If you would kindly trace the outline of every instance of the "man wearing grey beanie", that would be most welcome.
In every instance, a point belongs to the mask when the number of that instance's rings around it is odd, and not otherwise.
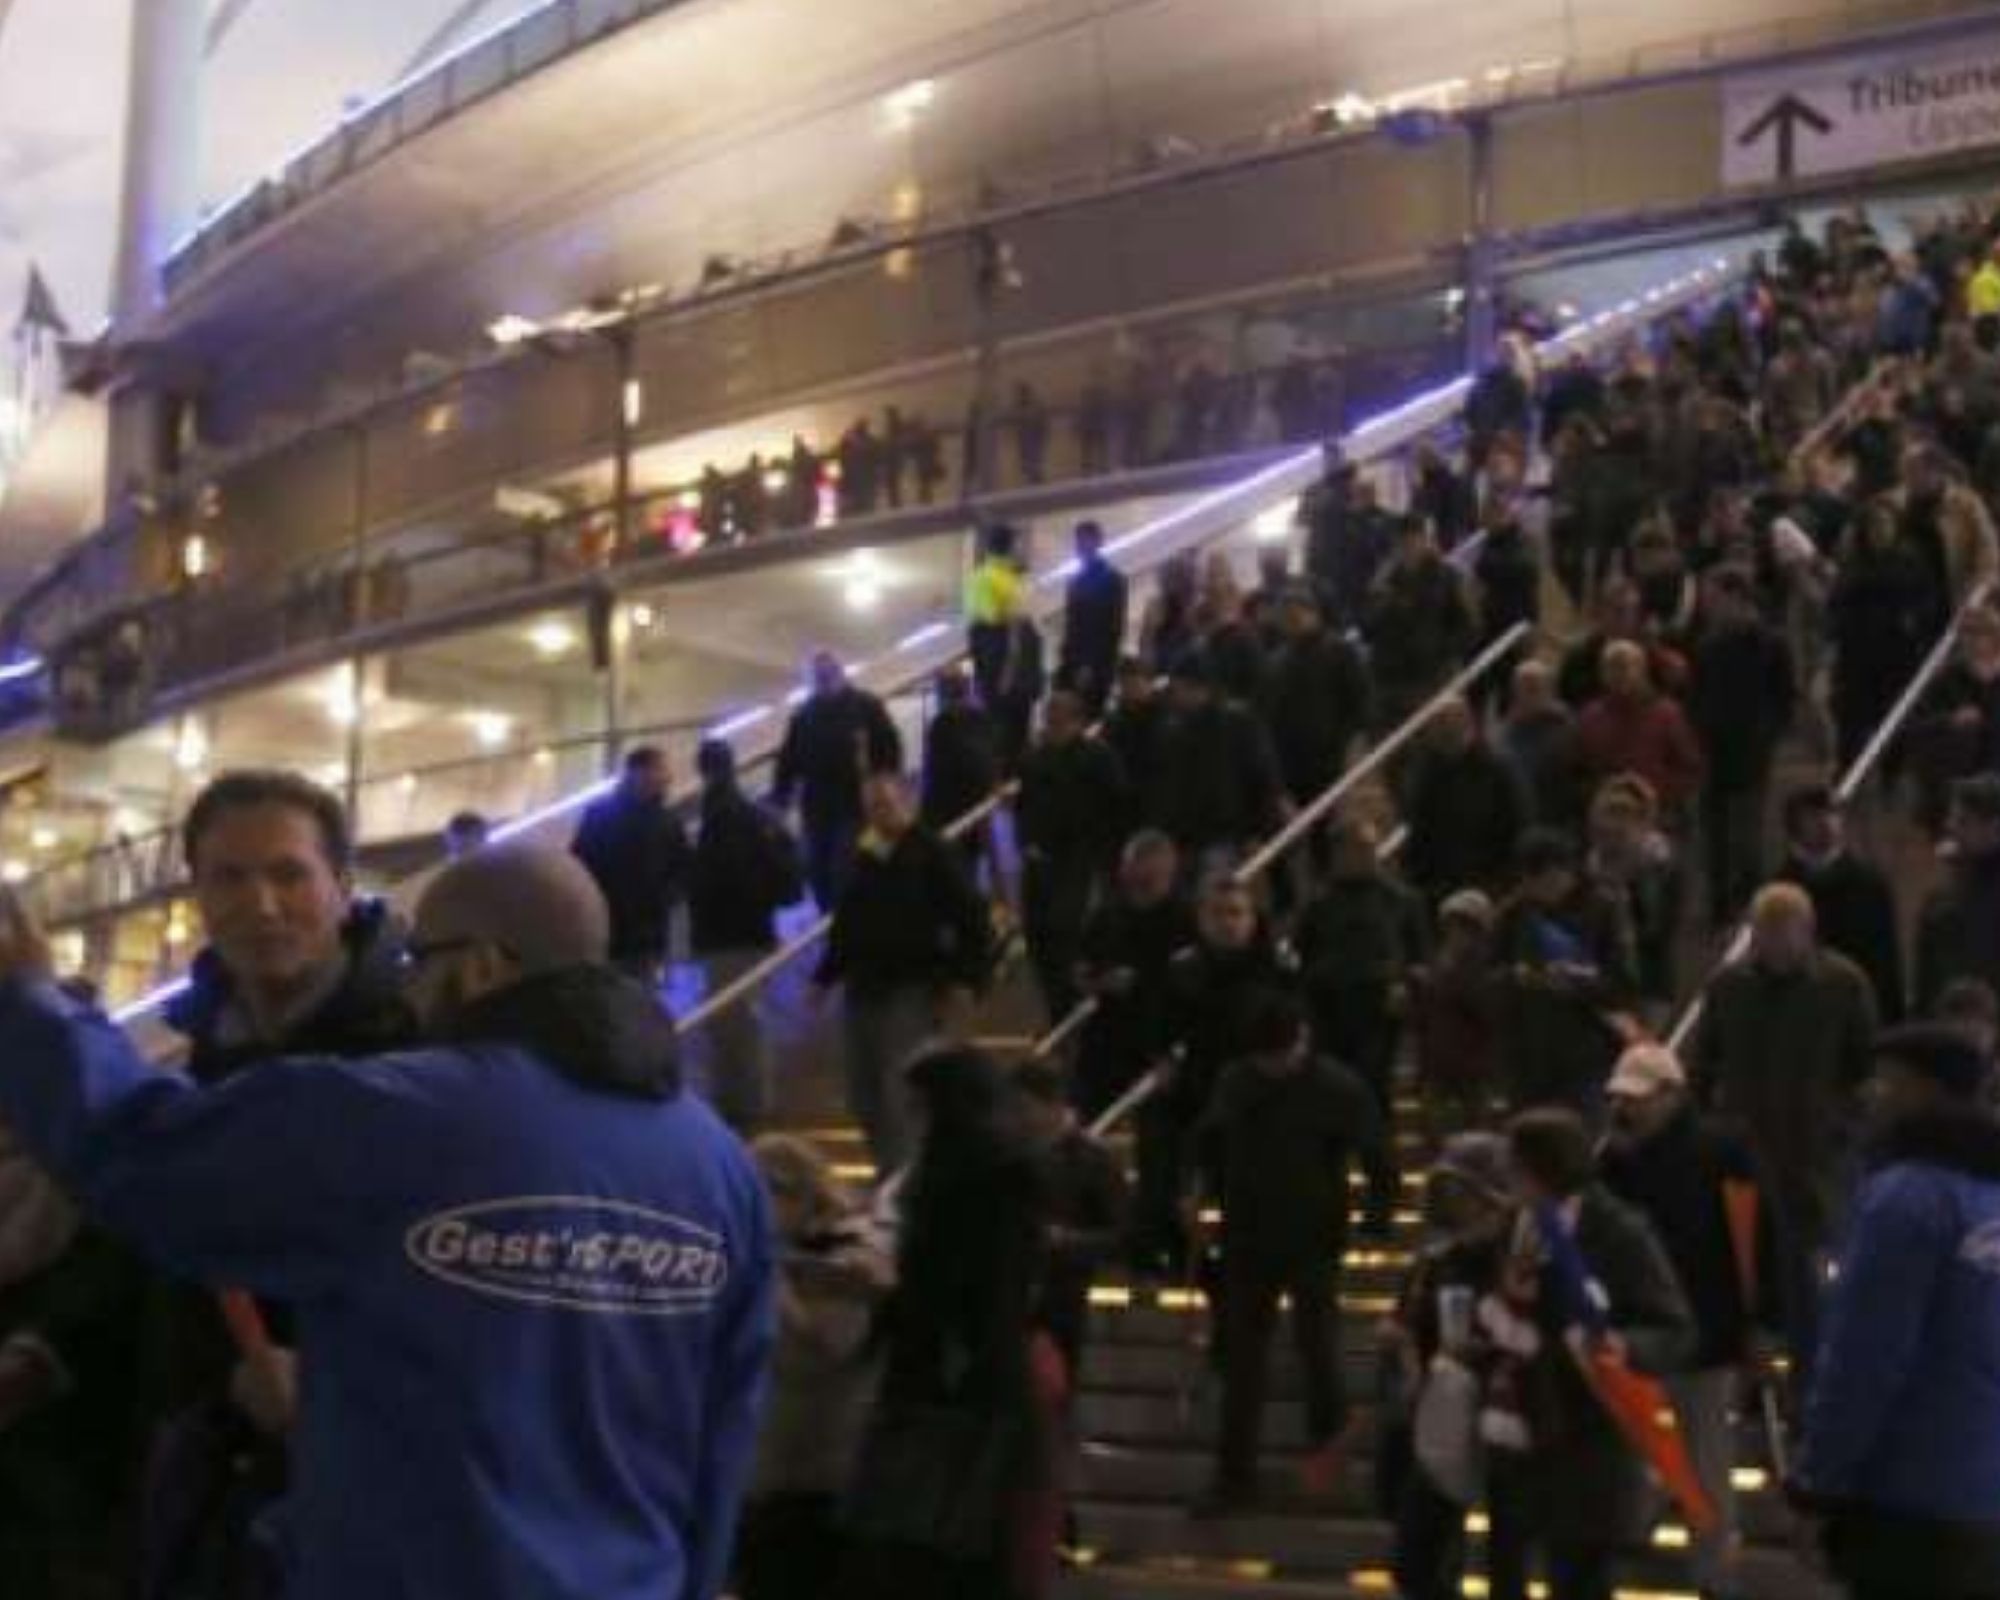
[[[145,1065],[121,1031],[49,984],[44,941],[9,897],[0,909],[0,1115],[93,1218],[179,1276],[286,1301],[296,1312],[301,1376],[293,1493],[286,1508],[286,1600],[401,1594],[505,1594],[521,1600],[712,1600],[722,1586],[750,1453],[772,1319],[771,1252],[761,1184],[740,1145],[702,1104],[681,1092],[672,1024],[645,988],[607,965],[607,910],[586,870],[558,852],[502,844],[447,866],[419,901],[408,959],[409,996],[429,1045],[367,1060],[282,1059],[211,1089]]]

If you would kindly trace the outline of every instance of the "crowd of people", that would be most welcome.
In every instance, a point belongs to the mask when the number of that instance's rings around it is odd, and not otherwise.
[[[1387,1326],[1375,1458],[1403,1596],[1457,1595],[1479,1505],[1489,1594],[1521,1600],[1537,1568],[1555,1600],[1601,1600],[1671,1493],[1709,1600],[1743,1593],[1731,1509],[1745,1396],[1766,1400],[1793,1501],[1856,1599],[1986,1600],[2000,1591],[1992,1340],[2000,1326],[2000,1140],[1992,1076],[2000,1010],[2000,562],[1987,486],[2000,435],[2000,320],[1968,298],[2000,219],[1967,210],[1891,252],[1861,215],[1798,232],[1705,316],[1674,319],[1610,363],[1540,371],[1520,340],[1477,379],[1458,448],[1420,447],[1393,484],[1337,455],[1247,585],[1227,556],[1171,560],[1142,605],[1084,522],[1054,650],[1045,648],[1016,532],[988,529],[966,586],[967,666],[941,682],[915,784],[887,708],[822,654],[786,730],[769,802],[746,792],[727,742],[705,742],[692,814],[676,811],[662,752],[637,748],[563,853],[493,841],[468,817],[406,928],[349,889],[347,822],[331,797],[283,773],[219,778],[186,818],[185,849],[210,945],[168,1018],[189,1044],[185,1073],[155,1073],[87,1003],[48,982],[46,947],[14,906],[0,922],[0,1589],[59,1600],[195,1600],[485,1591],[530,1597],[1048,1596],[1054,1583],[1090,1281],[1103,1270],[1205,1289],[1220,1410],[1202,1516],[1235,1516],[1274,1493],[1262,1421],[1281,1308],[1299,1353],[1308,1507],[1353,1472],[1358,1436],[1339,1299],[1350,1232],[1380,1238],[1421,1164],[1426,1238]],[[781,912],[809,895],[831,920],[809,984],[817,1006],[838,994],[841,1086],[879,1174],[871,1205],[837,1183],[823,1151],[780,1130],[769,1040],[753,1005],[724,1009],[699,1042],[713,1116],[683,1085],[682,1047],[656,999],[680,912],[712,993],[778,948]],[[1009,1068],[963,1041],[1017,927],[1046,1023],[1065,1041]],[[1255,854],[1380,740],[1416,721],[1420,733],[1266,873]],[[1860,839],[1934,839],[1938,877],[1916,906]],[[1952,657],[1881,750],[1874,734],[1954,619]],[[1132,1108],[1135,1177],[1088,1126],[1113,1105]],[[1879,757],[1865,831],[1835,770]]]

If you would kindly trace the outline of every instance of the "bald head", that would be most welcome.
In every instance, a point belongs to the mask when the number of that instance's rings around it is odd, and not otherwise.
[[[608,960],[609,918],[603,895],[589,873],[568,852],[518,843],[493,846],[451,864],[432,881],[417,905],[412,943],[417,952],[483,944],[499,949],[526,977],[577,966],[601,964]]]
[[[1754,897],[1750,913],[1751,949],[1752,958],[1769,970],[1783,972],[1799,971],[1812,959],[1817,943],[1816,917],[1812,901],[1803,889],[1788,883],[1769,884]]]

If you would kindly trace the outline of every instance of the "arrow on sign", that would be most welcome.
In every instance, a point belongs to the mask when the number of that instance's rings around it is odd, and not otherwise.
[[[1736,141],[1739,146],[1747,148],[1761,142],[1767,134],[1775,134],[1776,176],[1780,181],[1795,177],[1798,132],[1801,126],[1821,135],[1832,132],[1833,122],[1813,104],[1787,91],[1746,128]]]

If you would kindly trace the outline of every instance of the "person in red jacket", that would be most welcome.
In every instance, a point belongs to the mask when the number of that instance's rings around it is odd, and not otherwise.
[[[1704,760],[1700,744],[1678,703],[1653,689],[1644,647],[1622,639],[1606,646],[1602,668],[1605,691],[1585,709],[1576,726],[1576,757],[1590,786],[1623,773],[1634,773],[1650,784],[1668,815],[1682,819],[1694,798],[1702,776]]]

